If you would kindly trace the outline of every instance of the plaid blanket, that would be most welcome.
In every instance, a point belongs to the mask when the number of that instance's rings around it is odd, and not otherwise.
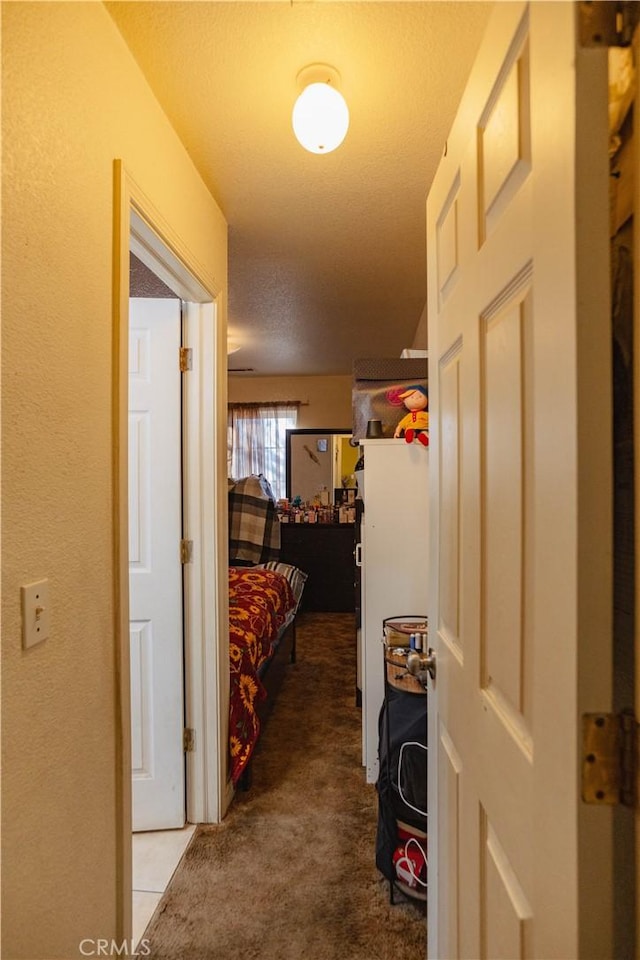
[[[263,475],[255,475],[230,483],[229,494],[229,564],[246,561],[252,564],[280,559],[280,529],[275,506],[275,500],[269,483]]]

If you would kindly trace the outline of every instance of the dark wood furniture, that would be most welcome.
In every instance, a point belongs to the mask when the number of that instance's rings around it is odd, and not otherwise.
[[[266,691],[266,698],[256,698],[255,709],[259,719],[262,732],[272,711],[289,664],[294,664],[296,660],[296,625],[294,620],[287,628],[281,638],[271,659],[265,663],[264,668],[260,675],[260,679]],[[253,761],[255,754],[259,752],[261,748],[260,739],[255,748],[254,753],[241,775],[238,784],[239,789],[246,792],[251,788],[253,780]]]
[[[282,523],[280,527],[281,539],[280,559],[297,567],[308,575],[302,599],[302,610],[318,612],[353,612],[355,608],[354,595],[354,524],[322,524]]]

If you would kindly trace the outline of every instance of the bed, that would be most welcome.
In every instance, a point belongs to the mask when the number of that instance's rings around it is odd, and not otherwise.
[[[295,619],[307,575],[291,565],[269,560],[262,565],[229,567],[230,720],[229,733],[230,775],[233,785],[247,789],[251,780],[250,762],[263,724],[276,696],[287,663],[295,662]]]

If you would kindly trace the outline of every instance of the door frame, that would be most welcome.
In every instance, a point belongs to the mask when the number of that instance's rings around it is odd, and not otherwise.
[[[225,745],[228,739],[228,522],[226,476],[217,466],[226,462],[226,406],[227,402],[226,329],[222,286],[200,264],[119,160],[114,160],[113,291],[113,509],[116,753],[117,926],[126,935],[131,929],[132,848],[131,813],[131,735],[129,643],[128,504],[128,382],[129,260],[131,250],[184,300],[183,343],[193,348],[194,362],[183,387],[184,535],[194,541],[193,560],[184,567],[185,724],[195,731],[195,749],[186,754],[186,801],[188,822],[220,822],[231,800]]]

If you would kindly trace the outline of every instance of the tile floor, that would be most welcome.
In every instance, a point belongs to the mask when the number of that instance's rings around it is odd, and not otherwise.
[[[139,942],[191,838],[195,829],[195,825],[190,824],[181,829],[133,834],[133,937],[135,944]]]

